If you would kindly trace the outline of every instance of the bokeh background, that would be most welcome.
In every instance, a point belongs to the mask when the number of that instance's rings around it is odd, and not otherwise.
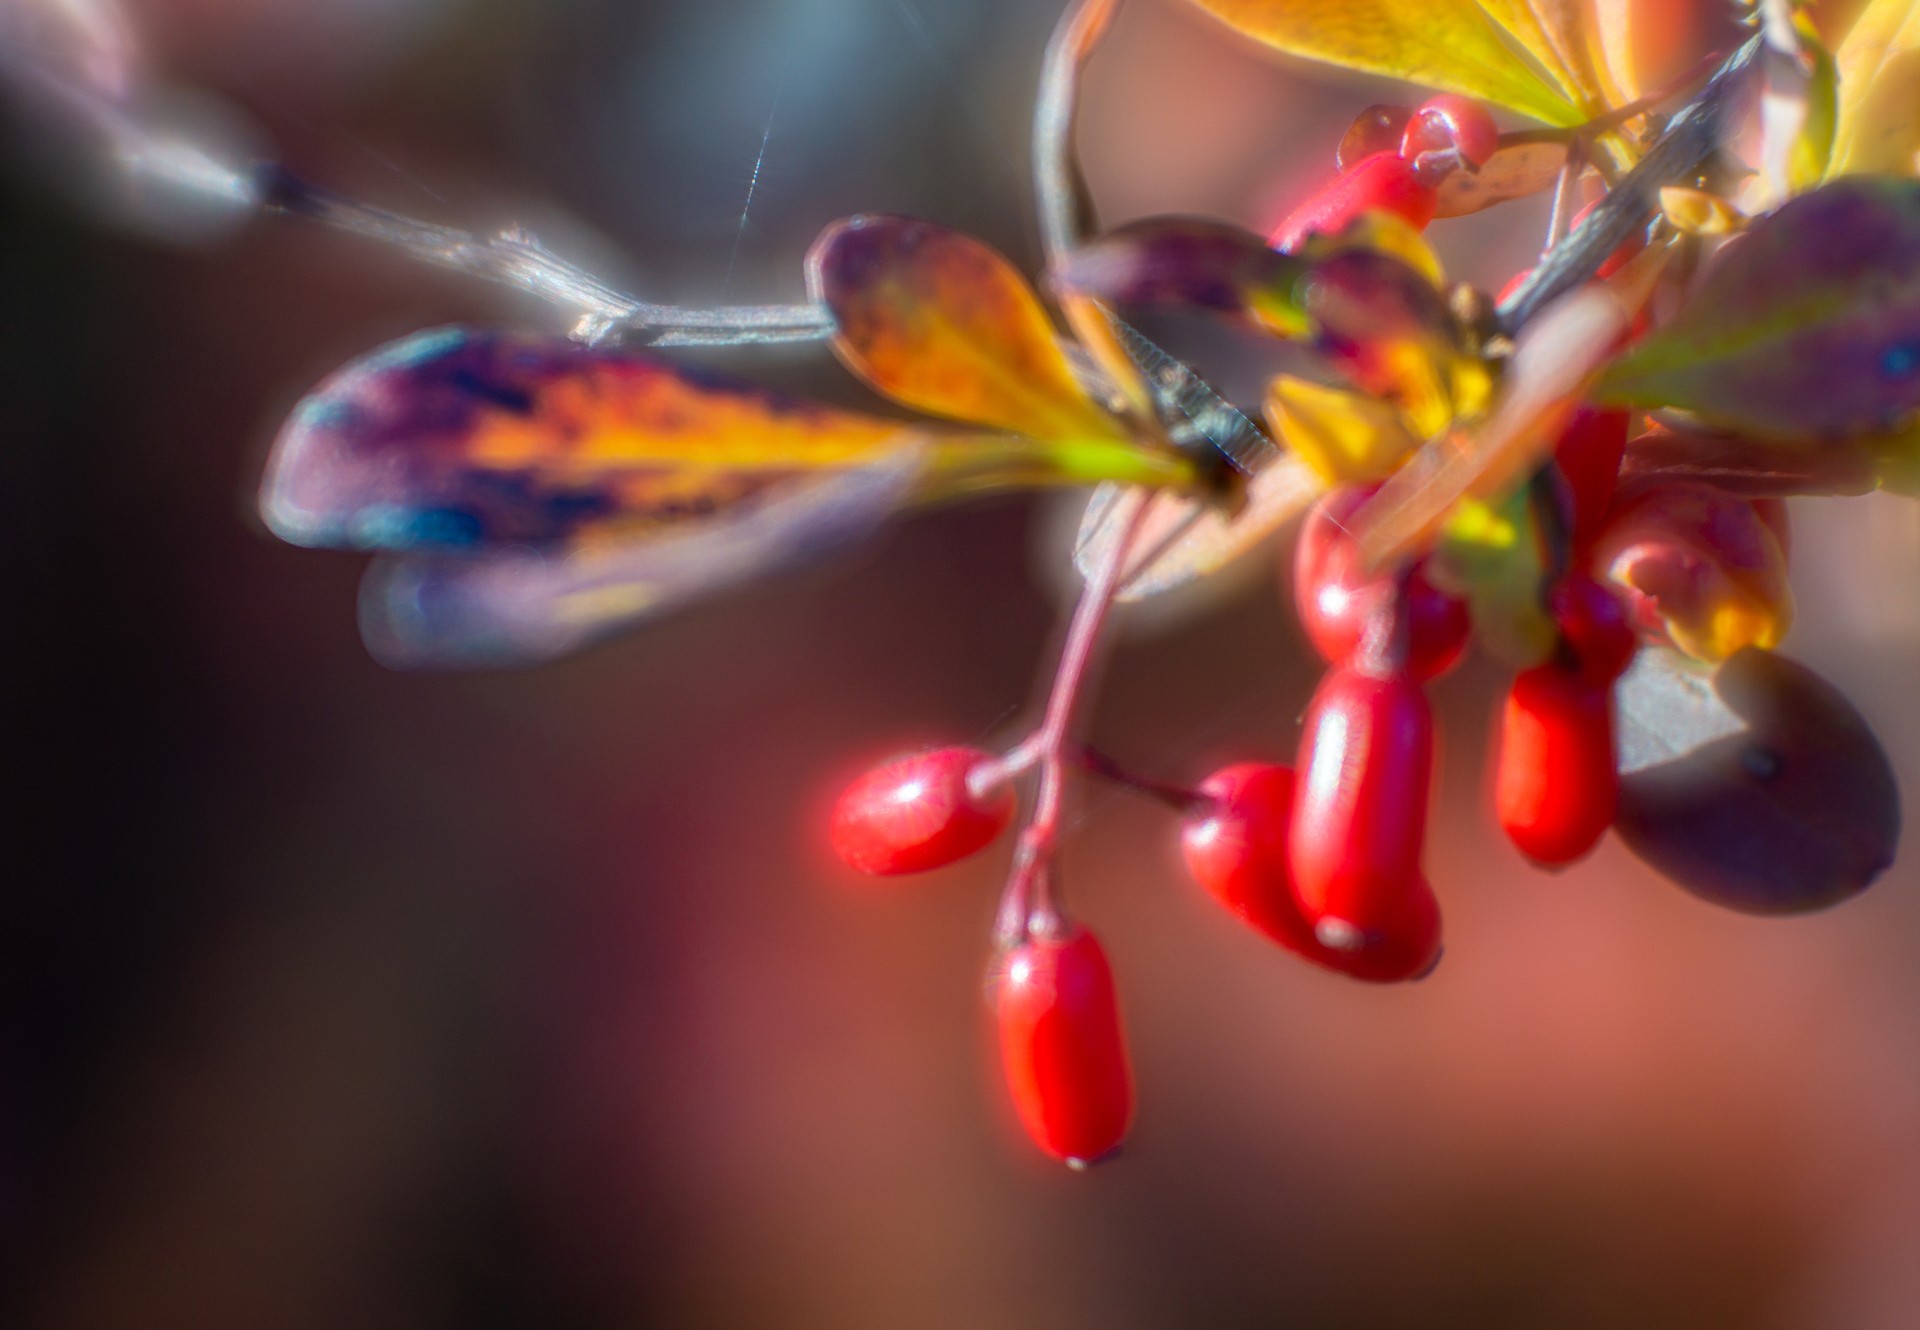
[[[1083,800],[1066,870],[1071,899],[1109,943],[1130,1021],[1142,1111],[1123,1161],[1078,1177],[1040,1162],[1019,1139],[993,1073],[979,982],[1004,850],[924,880],[872,887],[826,860],[820,821],[837,783],[875,757],[921,741],[1010,738],[1033,694],[1061,597],[1061,514],[1052,503],[1002,499],[901,523],[872,544],[550,668],[518,675],[403,676],[373,665],[353,627],[359,560],[273,543],[249,512],[265,444],[295,398],[327,370],[388,337],[459,318],[558,328],[552,311],[299,224],[262,222],[195,248],[136,240],[77,213],[16,121],[0,190],[0,704],[9,824],[0,879],[0,1324],[53,1328],[710,1327],[1911,1327],[1920,1314],[1920,858],[1831,914],[1774,922],[1721,913],[1652,877],[1614,844],[1557,879],[1527,870],[1487,817],[1481,759],[1500,675],[1478,660],[1438,687],[1447,747],[1429,862],[1450,921],[1446,964],[1420,986],[1380,992],[1307,969],[1239,929],[1183,877],[1167,818],[1100,789]],[[134,6],[158,66],[231,99],[307,175],[400,209],[475,227],[521,224],[660,299],[790,300],[816,230],[854,210],[912,211],[972,230],[1033,266],[1025,129],[1053,4],[1034,0],[150,0]],[[1177,0],[1134,0],[1090,77],[1084,155],[1106,218],[1198,211],[1258,224],[1324,171],[1346,120],[1392,91],[1264,58]],[[1146,770],[1190,778],[1231,757],[1289,755],[1317,669],[1264,563],[1207,603],[1132,620],[1091,724],[1102,746]],[[1797,506],[1798,655],[1843,685],[1876,724],[1909,790],[1920,791],[1920,527],[1913,504],[1873,498]],[[1542,210],[1520,206],[1433,230],[1455,272],[1493,286],[1529,259]],[[728,356],[767,380],[862,400],[818,349]],[[1719,6],[1671,4],[1664,50],[1679,67],[1723,36]]]

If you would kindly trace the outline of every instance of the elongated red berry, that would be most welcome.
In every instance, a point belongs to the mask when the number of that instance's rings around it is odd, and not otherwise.
[[[856,780],[840,797],[830,819],[830,841],[837,855],[852,868],[874,875],[897,875],[923,871],[950,864],[985,847],[1008,827],[1014,812],[1013,794],[1005,788],[983,796],[975,794],[967,784],[968,773],[990,756],[974,748],[954,747],[913,754],[880,765]]]
[[[1491,115],[1479,102],[1454,94],[1444,94],[1432,98],[1415,110],[1407,123],[1398,154],[1416,166],[1423,155],[1455,152],[1460,161],[1475,168],[1485,164],[1499,148],[1499,130]]]
[[[1133,1113],[1133,1085],[1115,986],[1105,953],[1091,932],[1075,924],[1060,938],[1034,936],[1003,954],[994,985],[994,1004],[1006,1080],[1020,1120],[1035,1143],[1050,1156],[1076,1166],[1093,1163],[1115,1150],[1126,1135]]]
[[[1424,876],[1379,902],[1380,908],[1373,911],[1370,928],[1363,936],[1333,934],[1346,945],[1340,948],[1321,945],[1315,959],[1324,966],[1358,980],[1375,983],[1397,983],[1426,977],[1439,962],[1442,948],[1442,917],[1438,900]]]
[[[1182,826],[1182,848],[1191,874],[1233,915],[1289,950],[1318,959],[1312,923],[1302,913],[1293,888],[1287,850],[1296,778],[1291,768],[1275,764],[1243,763],[1223,768],[1203,781],[1198,790],[1209,801],[1187,817]]]
[[[1330,672],[1310,703],[1302,740],[1300,778],[1290,830],[1289,859],[1301,904],[1323,942],[1344,950],[1359,950],[1403,910],[1405,897],[1422,882],[1420,867],[1433,758],[1433,727],[1430,708],[1418,685],[1406,677],[1379,678],[1343,666]]]
[[[1334,234],[1368,211],[1379,210],[1396,214],[1418,229],[1423,229],[1432,221],[1437,205],[1437,190],[1417,178],[1408,162],[1394,152],[1375,152],[1328,181],[1284,219],[1270,236],[1270,243],[1278,249],[1291,251],[1313,233]]]
[[[1587,575],[1576,573],[1563,577],[1550,594],[1548,607],[1565,645],[1568,665],[1589,683],[1597,687],[1609,686],[1629,668],[1639,648],[1638,636],[1630,620],[1628,607],[1620,595]]]
[[[1270,940],[1319,966],[1374,983],[1398,982],[1426,975],[1439,956],[1441,913],[1425,881],[1418,883],[1363,948],[1339,951],[1320,942],[1296,895],[1286,849],[1296,783],[1292,769],[1274,764],[1241,763],[1212,774],[1198,788],[1210,801],[1187,818],[1182,827],[1183,850],[1190,872],[1228,911]]]
[[[1611,689],[1551,663],[1523,672],[1515,679],[1503,712],[1495,780],[1497,817],[1512,842],[1530,859],[1547,868],[1567,865],[1586,855],[1614,822],[1619,788],[1615,750]]]
[[[1347,522],[1377,487],[1346,487],[1322,497],[1302,524],[1296,546],[1294,577],[1296,607],[1303,627],[1318,652],[1332,665],[1353,660],[1378,618],[1394,610],[1395,582],[1393,575],[1363,572]],[[1405,587],[1407,626],[1405,672],[1417,680],[1433,679],[1453,668],[1464,654],[1471,628],[1466,603],[1433,587],[1417,563]]]

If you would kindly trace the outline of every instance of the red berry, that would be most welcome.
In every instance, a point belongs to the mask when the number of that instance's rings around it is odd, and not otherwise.
[[[1499,821],[1513,843],[1535,863],[1548,867],[1566,866],[1588,853],[1614,821],[1618,795],[1611,689],[1550,664],[1525,671],[1515,679],[1503,713],[1496,768],[1496,804]]]
[[[1398,154],[1405,135],[1407,125],[1413,113],[1410,108],[1398,105],[1377,104],[1367,108],[1354,120],[1344,135],[1336,151],[1336,164],[1340,171],[1347,171],[1369,156],[1383,152]]]
[[[1573,667],[1583,680],[1596,687],[1608,686],[1630,667],[1640,644],[1622,597],[1586,574],[1570,574],[1555,586],[1549,598],[1549,609],[1572,659]]]
[[[1437,191],[1416,178],[1409,164],[1394,152],[1376,152],[1334,177],[1292,212],[1273,232],[1269,242],[1277,249],[1292,251],[1312,233],[1334,234],[1369,210],[1382,210],[1396,214],[1420,230],[1431,222],[1437,205]]]
[[[1453,94],[1444,94],[1431,99],[1415,110],[1407,124],[1398,154],[1411,163],[1425,154],[1455,151],[1460,159],[1476,168],[1486,163],[1499,147],[1499,130],[1489,112],[1478,102]]]
[[[1393,931],[1408,895],[1422,884],[1420,864],[1433,759],[1433,726],[1430,708],[1418,685],[1405,677],[1377,678],[1344,667],[1331,670],[1309,705],[1302,742],[1301,779],[1290,824],[1289,861],[1300,902],[1322,942],[1343,950],[1360,950],[1372,944],[1375,934]]]
[[[1012,793],[1004,788],[983,796],[975,794],[966,783],[970,770],[990,757],[976,748],[955,747],[914,754],[885,763],[857,779],[840,797],[831,815],[830,840],[837,855],[851,867],[876,876],[920,872],[952,863],[985,847],[1009,825],[1015,811]]]
[[[1438,964],[1441,955],[1442,919],[1439,904],[1429,884],[1422,877],[1384,902],[1389,908],[1377,911],[1370,928],[1362,938],[1342,937],[1339,928],[1329,930],[1339,940],[1358,942],[1348,950],[1321,945],[1315,957],[1320,964],[1359,980],[1377,983],[1394,983],[1423,978]]]
[[[1306,956],[1317,951],[1311,922],[1302,914],[1293,889],[1287,853],[1288,830],[1295,790],[1294,770],[1277,764],[1243,763],[1223,768],[1198,786],[1209,802],[1186,819],[1181,830],[1185,859],[1194,877],[1231,913],[1282,946]]]
[[[1556,444],[1555,460],[1568,486],[1572,501],[1571,543],[1576,553],[1590,548],[1605,520],[1617,486],[1629,430],[1628,412],[1584,406],[1578,408]]]
[[[1187,819],[1181,832],[1186,861],[1195,878],[1236,917],[1284,948],[1323,967],[1369,982],[1397,982],[1425,975],[1439,957],[1440,915],[1430,889],[1422,881],[1369,945],[1353,951],[1336,950],[1320,942],[1295,893],[1286,849],[1296,781],[1292,769],[1274,764],[1244,763],[1221,769],[1198,787],[1211,801]]]
[[[1373,493],[1375,487],[1347,487],[1324,496],[1303,522],[1298,539],[1294,568],[1296,607],[1305,631],[1319,653],[1331,664],[1347,664],[1365,643],[1368,632],[1381,615],[1392,612],[1395,588],[1392,574],[1372,574],[1361,571],[1356,546],[1346,522]],[[1435,678],[1450,670],[1463,656],[1471,629],[1466,603],[1433,587],[1417,564],[1406,586],[1407,644],[1406,673],[1418,681]]]
[[[1077,1166],[1094,1162],[1116,1149],[1126,1134],[1133,1113],[1133,1086],[1114,982],[1106,956],[1093,934],[1076,924],[1063,937],[1032,937],[1004,954],[996,976],[994,1002],[1005,1076],[1021,1122],[1035,1143],[1053,1157]]]

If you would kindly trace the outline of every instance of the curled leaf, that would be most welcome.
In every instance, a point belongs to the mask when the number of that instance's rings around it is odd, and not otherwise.
[[[1799,440],[1891,431],[1920,405],[1920,181],[1861,176],[1844,178],[1790,201],[1724,250],[1696,296],[1674,319],[1634,346],[1607,370],[1597,391],[1599,398],[1620,405],[1678,408],[1696,413],[1710,424],[1757,438]]]
[[[1443,218],[1469,215],[1511,200],[1538,194],[1554,187],[1567,164],[1568,144],[1564,139],[1517,134],[1503,136],[1499,150],[1476,171],[1456,171],[1447,175],[1437,187],[1436,217]]]
[[[1124,434],[1122,426],[1081,388],[1038,297],[1017,270],[998,253],[973,238],[923,220],[876,214],[853,217],[831,225],[816,242],[807,259],[810,292],[835,316],[834,348],[845,364],[879,391],[918,410],[1042,438],[1113,438]]]
[[[1616,690],[1625,753],[1616,828],[1627,846],[1651,866],[1694,894],[1726,907],[1756,914],[1793,914],[1830,907],[1867,888],[1893,862],[1901,826],[1899,790],[1887,757],[1862,717],[1835,688],[1805,667],[1771,652],[1750,648],[1732,657],[1706,682],[1664,653],[1649,650]],[[1636,742],[1646,749],[1641,761],[1633,761]]]

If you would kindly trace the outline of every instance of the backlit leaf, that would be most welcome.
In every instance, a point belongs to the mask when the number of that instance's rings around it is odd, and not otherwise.
[[[1125,433],[1121,425],[1087,395],[1074,374],[1041,302],[1019,272],[998,253],[970,237],[926,221],[878,214],[849,218],[827,228],[808,255],[809,284],[815,298],[829,307],[838,325],[833,345],[845,364],[883,394],[926,412],[1042,438],[1113,438]]]
[[[1598,392],[1612,404],[1685,409],[1716,425],[1758,438],[1799,439],[1891,431],[1920,405],[1920,181],[1860,175],[1837,180],[1756,221],[1744,238],[1726,248],[1694,298],[1672,321],[1632,348],[1606,372]]]
[[[1591,28],[1592,0],[1479,0],[1480,6],[1553,76],[1563,92],[1590,117],[1603,111],[1606,104],[1594,57],[1598,34]]]
[[[1418,441],[1407,429],[1397,410],[1372,396],[1282,374],[1270,386],[1266,413],[1276,435],[1327,487],[1375,482],[1386,476],[1418,446]]]
[[[1834,54],[1839,76],[1838,123],[1834,138],[1831,170],[1836,174],[1883,173],[1910,175],[1916,171],[1916,152],[1920,152],[1920,7],[1907,0],[1871,0]]]
[[[329,378],[297,406],[276,442],[263,484],[262,513],[273,532],[294,544],[364,549],[462,551],[489,544],[547,550],[622,538],[705,517],[788,476],[849,468],[911,443],[921,432],[917,427],[826,407],[635,352],[596,350],[565,339],[446,327],[417,334],[364,357]]]
[[[567,339],[450,328],[415,335],[363,358],[334,375],[298,405],[275,445],[263,487],[261,509],[271,530],[294,544],[360,549],[464,552],[509,545],[543,552],[617,543],[707,521],[785,481],[855,469],[907,447],[924,453],[910,498],[921,503],[992,488],[1095,484],[1105,480],[1178,487],[1192,483],[1192,465],[1179,455],[1107,436],[1050,440],[956,432],[835,409],[635,351],[595,349]]]
[[[1571,126],[1583,121],[1581,111],[1507,43],[1500,29],[1473,0],[1197,0],[1204,7],[1241,32],[1290,54],[1474,97],[1554,125]]]

